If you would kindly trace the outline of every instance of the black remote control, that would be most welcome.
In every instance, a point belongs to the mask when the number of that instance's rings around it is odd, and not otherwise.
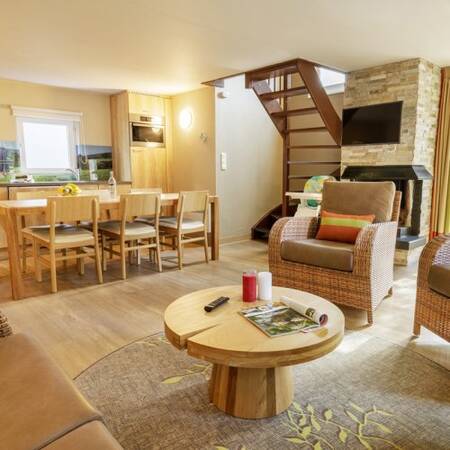
[[[222,296],[213,301],[204,307],[204,309],[206,312],[210,312],[219,306],[225,303],[229,300],[229,297],[226,297]]]

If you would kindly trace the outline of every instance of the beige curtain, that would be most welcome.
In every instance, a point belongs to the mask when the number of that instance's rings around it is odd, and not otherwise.
[[[442,69],[442,85],[437,137],[434,167],[433,194],[431,220],[430,238],[443,233],[450,233],[450,67]]]

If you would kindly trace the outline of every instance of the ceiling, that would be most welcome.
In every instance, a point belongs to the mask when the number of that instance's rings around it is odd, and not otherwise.
[[[168,95],[199,88],[200,82],[297,57],[309,59],[347,71],[414,57],[422,57],[442,66],[450,64],[450,0],[442,0],[277,0],[78,0],[70,2],[58,0],[0,0],[0,77],[68,87],[111,91],[124,89]]]

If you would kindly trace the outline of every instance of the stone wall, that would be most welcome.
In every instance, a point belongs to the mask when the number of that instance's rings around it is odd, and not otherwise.
[[[423,164],[432,173],[433,167],[440,89],[440,67],[418,58],[355,71],[347,74],[346,87],[344,95],[344,108],[399,101],[403,101],[400,143],[384,145],[342,146],[342,170],[348,165],[390,165]],[[421,235],[428,236],[430,215],[432,186],[431,181],[424,181],[421,220]],[[402,255],[402,260],[406,262],[408,255]]]
[[[377,165],[400,164],[411,164],[413,159],[414,151],[419,78],[419,59],[410,60],[351,72],[347,74],[346,84],[344,96],[344,108],[361,106],[398,101],[403,101],[400,144],[353,146],[342,146],[342,162],[343,166],[352,165]]]
[[[441,72],[439,67],[426,61],[420,59],[419,68],[419,79],[416,128],[413,163],[423,165],[433,174],[433,169],[436,139],[440,96]],[[429,235],[432,193],[432,180],[424,180],[423,192],[421,220],[421,234],[427,236]]]

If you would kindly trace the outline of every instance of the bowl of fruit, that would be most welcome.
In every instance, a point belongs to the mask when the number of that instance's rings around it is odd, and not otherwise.
[[[81,190],[78,185],[71,183],[67,184],[58,188],[58,193],[63,196],[73,196],[78,195],[81,191]]]

